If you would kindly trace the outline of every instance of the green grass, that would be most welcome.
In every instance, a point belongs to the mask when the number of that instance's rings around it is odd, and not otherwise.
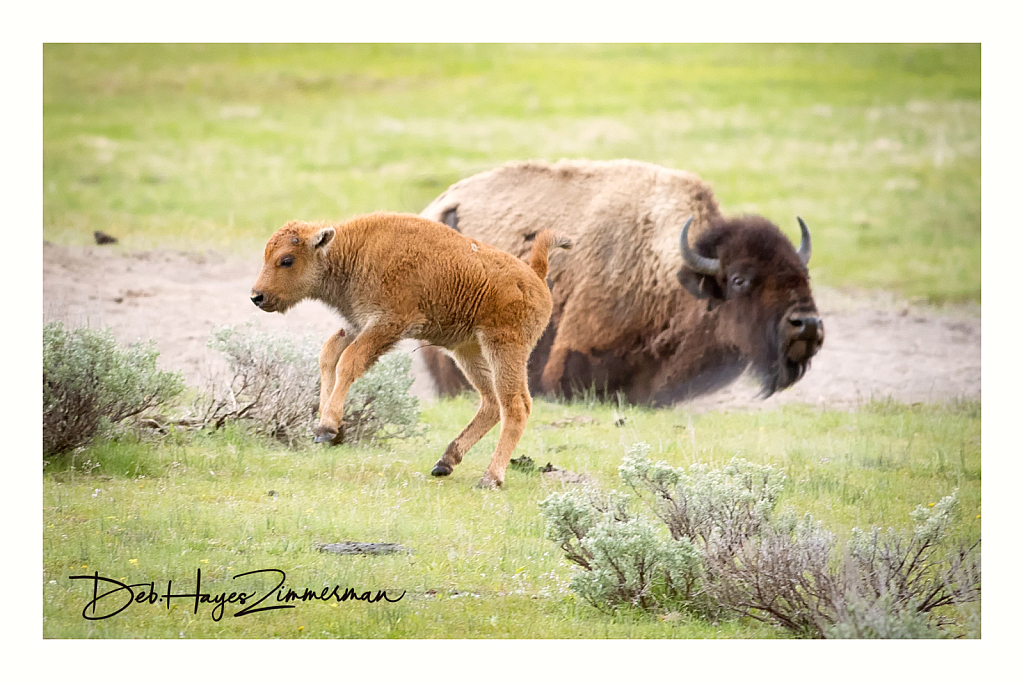
[[[814,281],[834,286],[878,287],[937,302],[980,301],[980,45],[66,45],[44,46],[44,238],[63,244],[88,244],[95,228],[115,233],[129,249],[164,245],[250,251],[288,219],[336,219],[380,209],[417,212],[455,180],[515,158],[636,158],[697,172],[712,184],[725,211],[763,213],[797,238],[795,215],[806,218],[815,234]]]
[[[607,616],[578,600],[567,587],[572,568],[545,534],[537,503],[564,484],[510,468],[503,491],[474,490],[494,445],[496,432],[482,440],[448,479],[433,479],[427,473],[443,448],[473,414],[474,401],[460,398],[428,404],[423,412],[426,436],[384,448],[348,447],[286,450],[231,431],[188,437],[179,434],[149,443],[128,438],[100,443],[45,469],[43,480],[43,632],[47,638],[307,637],[406,638],[765,638],[785,635],[765,625],[744,621],[707,622],[687,616],[626,612]],[[958,489],[964,507],[959,532],[977,538],[980,530],[980,405],[912,406],[877,402],[858,412],[836,412],[789,405],[773,412],[694,414],[684,410],[624,409],[625,425],[615,427],[612,405],[558,404],[539,399],[516,454],[592,476],[602,487],[618,486],[617,467],[626,448],[641,439],[653,445],[651,456],[680,467],[698,461],[722,464],[735,455],[782,468],[788,477],[782,504],[809,511],[842,536],[853,526],[910,527],[909,511]],[[305,602],[294,609],[231,617],[215,622],[207,604],[196,614],[184,599],[168,613],[164,605],[139,604],[107,620],[86,621],[81,612],[92,595],[89,583],[68,578],[93,572],[128,583],[155,582],[159,592],[173,579],[175,593],[194,586],[196,568],[202,569],[204,589],[215,593],[239,589],[232,576],[249,570],[283,569],[293,590],[335,585],[407,595],[395,604]],[[316,552],[313,543],[345,540],[397,542],[413,549],[410,555],[338,556]],[[556,429],[550,423],[576,414],[592,417],[593,423]],[[248,585],[268,590],[277,582],[266,579]]]

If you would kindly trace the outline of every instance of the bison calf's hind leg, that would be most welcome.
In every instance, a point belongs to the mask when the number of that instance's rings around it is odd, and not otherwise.
[[[491,365],[494,377],[494,384],[500,404],[501,429],[497,446],[490,463],[478,486],[486,488],[501,486],[504,482],[504,475],[514,450],[524,431],[532,406],[527,379],[527,364],[529,349],[507,346],[484,349]]]
[[[449,445],[430,473],[435,476],[448,476],[455,466],[459,464],[466,452],[497,424],[500,418],[500,408],[498,398],[494,388],[493,377],[486,361],[481,354],[479,347],[463,349],[454,353],[458,365],[480,394],[481,403],[475,416],[463,430]]]

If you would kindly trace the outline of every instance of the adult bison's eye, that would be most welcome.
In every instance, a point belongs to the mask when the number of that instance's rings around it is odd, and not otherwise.
[[[749,277],[742,274],[732,274],[729,279],[729,289],[732,294],[744,294],[751,288],[751,280]]]
[[[289,267],[293,264],[294,260],[293,256],[287,255],[281,259],[280,264],[281,267]]]

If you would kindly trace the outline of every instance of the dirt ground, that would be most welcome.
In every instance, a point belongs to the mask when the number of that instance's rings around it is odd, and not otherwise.
[[[44,242],[43,257],[43,321],[60,320],[69,325],[110,326],[119,342],[153,339],[160,351],[162,367],[181,371],[188,383],[200,386],[223,365],[219,354],[205,347],[212,328],[251,322],[262,329],[326,337],[340,326],[340,317],[319,303],[306,301],[285,315],[262,313],[249,302],[249,292],[261,265],[261,254],[243,256],[168,250],[127,252],[116,246],[63,247]],[[907,302],[883,292],[850,292],[815,286],[815,296],[826,327],[826,342],[803,379],[791,388],[766,400],[757,399],[757,387],[744,376],[727,388],[680,407],[698,411],[717,409],[768,409],[784,403],[805,403],[850,409],[870,399],[892,398],[902,402],[940,402],[962,398],[981,398],[981,323],[979,306],[938,309]],[[413,351],[414,393],[425,400],[433,397],[433,384]],[[412,351],[415,342],[403,342],[403,348]]]

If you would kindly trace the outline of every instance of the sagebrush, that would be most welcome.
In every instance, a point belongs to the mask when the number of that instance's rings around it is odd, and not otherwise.
[[[180,373],[157,370],[158,351],[152,341],[124,346],[117,344],[110,329],[80,328],[68,331],[61,322],[52,322],[43,327],[43,456],[56,456],[88,444],[108,425],[113,425],[162,405],[179,395],[184,387]]]
[[[555,493],[541,503],[548,535],[579,568],[571,584],[575,591],[599,609],[613,609],[626,603],[640,607],[679,606],[706,615],[727,611],[777,625],[801,636],[912,638],[947,636],[942,628],[955,622],[947,608],[980,600],[980,544],[952,536],[958,506],[956,491],[931,507],[918,507],[911,515],[917,525],[911,530],[854,529],[844,544],[809,514],[798,516],[791,511],[775,512],[786,479],[782,471],[736,458],[720,470],[698,463],[685,470],[648,459],[649,446],[642,442],[629,450],[619,469],[620,478],[661,523],[661,527],[629,510],[634,497],[619,491],[580,490]]]
[[[211,380],[207,390],[193,402],[192,411],[201,422],[218,428],[230,420],[246,424],[255,432],[292,445],[304,439],[312,439],[319,402],[319,343],[310,336],[298,338],[259,331],[250,326],[240,328],[228,326],[214,330],[208,345],[224,354],[229,369],[228,376]],[[355,443],[410,436],[418,432],[419,402],[409,391],[412,384],[411,358],[403,352],[394,352],[384,356],[351,386],[346,400],[342,442]]]

